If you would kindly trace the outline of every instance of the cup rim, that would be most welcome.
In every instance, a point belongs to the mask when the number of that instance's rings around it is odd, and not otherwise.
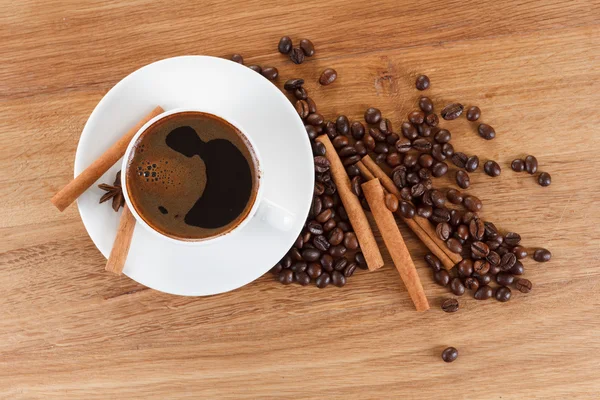
[[[213,109],[205,109],[181,107],[165,111],[147,122],[138,130],[129,143],[121,163],[121,186],[124,199],[130,211],[136,220],[136,223],[141,225],[147,230],[161,238],[177,244],[190,245],[207,245],[231,236],[232,234],[242,229],[252,218],[256,212],[262,199],[263,191],[263,185],[260,183],[264,176],[261,159],[258,149],[252,139],[240,124],[232,118],[225,117],[217,111]],[[155,229],[146,222],[139,214],[132,203],[127,190],[126,179],[127,175],[128,161],[133,150],[134,145],[142,134],[146,132],[150,126],[159,121],[172,115],[190,112],[196,112],[213,115],[223,120],[232,125],[242,134],[244,139],[248,142],[251,152],[255,156],[256,165],[257,183],[258,187],[254,201],[254,203],[244,219],[231,229],[212,237],[197,239],[185,239],[169,236]]]

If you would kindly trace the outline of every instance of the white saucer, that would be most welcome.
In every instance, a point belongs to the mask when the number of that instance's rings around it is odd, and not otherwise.
[[[159,104],[166,110],[185,107],[218,109],[221,116],[239,122],[260,150],[264,174],[261,183],[264,187],[264,196],[294,214],[296,219],[291,230],[284,232],[275,230],[256,216],[244,227],[220,241],[197,247],[166,242],[137,224],[124,271],[126,275],[140,283],[157,290],[178,295],[209,295],[225,292],[243,286],[264,274],[285,254],[300,233],[310,206],[314,185],[313,157],[306,131],[292,104],[275,85],[247,67],[224,59],[204,56],[183,56],[155,62],[132,73],[112,88],[98,104],[88,120],[82,133],[75,158],[75,177],[98,157],[126,131]],[[97,204],[104,192],[96,186],[100,183],[112,183],[121,164],[117,163],[91,188],[78,198],[78,206],[84,224],[92,240],[105,257],[109,255],[116,233],[120,214],[113,211],[109,203]]]

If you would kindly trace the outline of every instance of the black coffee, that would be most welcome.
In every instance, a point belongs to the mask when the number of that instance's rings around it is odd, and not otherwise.
[[[187,240],[205,239],[226,233],[238,225],[249,213],[254,203],[258,188],[258,171],[256,157],[244,136],[233,125],[213,115],[199,112],[186,112],[171,115],[153,124],[138,139],[129,160],[126,179],[127,191],[134,207],[143,220],[156,230],[170,237]]]

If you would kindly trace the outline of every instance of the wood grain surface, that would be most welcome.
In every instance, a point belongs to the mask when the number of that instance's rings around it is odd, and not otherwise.
[[[597,174],[600,169],[600,7],[595,0],[565,1],[341,1],[150,1],[0,0],[0,146],[2,212],[0,223],[0,398],[14,399],[310,398],[314,399],[419,398],[521,399],[526,398],[597,398],[600,391],[600,185]],[[425,249],[404,225],[400,225],[433,309],[418,314],[385,251],[386,266],[375,272],[359,271],[344,289],[282,286],[269,275],[231,293],[205,298],[185,298],[160,293],[104,271],[105,260],[89,239],[74,206],[60,214],[48,200],[72,178],[75,149],[85,121],[102,96],[123,77],[147,63],[176,55],[193,54],[228,56],[237,51],[250,63],[275,66],[280,70],[279,86],[289,77],[305,77],[308,90],[327,119],[342,113],[358,120],[367,106],[378,106],[397,126],[417,102],[414,77],[425,72],[432,79],[431,95],[437,109],[454,100],[483,109],[482,120],[496,127],[496,141],[481,141],[465,118],[447,123],[456,148],[500,163],[504,172],[496,179],[475,172],[470,191],[485,201],[483,215],[503,229],[520,231],[525,245],[547,247],[554,253],[551,263],[524,262],[535,289],[527,295],[514,291],[510,303],[480,302],[464,295],[459,313],[445,315],[438,306],[449,293],[435,284],[422,259]],[[317,54],[299,67],[275,51],[279,37],[286,33],[296,41],[306,36],[315,43]],[[541,188],[530,175],[513,173],[508,167],[512,158],[533,153],[553,179],[551,187]],[[329,87],[318,87],[317,78],[325,67],[335,67],[340,78]],[[459,360],[447,365],[440,360],[441,350],[450,344],[460,350]]]

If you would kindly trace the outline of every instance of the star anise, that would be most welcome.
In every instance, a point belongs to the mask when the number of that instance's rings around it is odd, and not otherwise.
[[[100,199],[99,203],[102,203],[111,199],[112,199],[112,208],[116,213],[120,207],[123,207],[125,202],[124,199],[121,186],[121,170],[116,175],[113,185],[103,184],[98,185],[98,187],[107,192]]]

